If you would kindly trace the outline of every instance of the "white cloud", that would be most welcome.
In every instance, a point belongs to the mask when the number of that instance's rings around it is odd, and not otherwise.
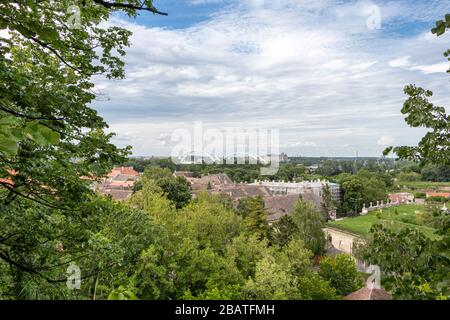
[[[411,70],[419,70],[427,74],[434,73],[444,73],[449,69],[450,65],[450,63],[446,62],[442,63],[438,63],[429,65],[418,65],[411,68]]]
[[[406,56],[401,58],[392,60],[387,63],[392,67],[397,67],[404,68],[408,70],[416,70],[421,71],[426,74],[437,73],[445,73],[448,69],[450,67],[450,63],[447,62],[437,63],[426,65],[419,65],[411,62],[410,60],[410,56]]]
[[[410,58],[410,56],[407,56],[392,60],[388,62],[391,67],[407,67],[411,65]]]
[[[415,144],[423,132],[419,129],[408,129],[399,111],[405,98],[401,89],[410,82],[434,90],[436,102],[442,105],[449,101],[448,75],[441,72],[446,64],[442,54],[448,46],[449,35],[430,37],[424,34],[398,37],[383,33],[392,25],[397,27],[401,22],[420,18],[417,12],[426,11],[439,17],[441,6],[436,2],[434,7],[428,3],[411,5],[407,0],[381,5],[383,21],[381,30],[368,30],[362,8],[370,2],[362,1],[352,5],[333,0],[286,1],[262,1],[256,5],[247,1],[211,16],[210,20],[182,29],[151,28],[119,20],[112,21],[133,30],[132,45],[126,57],[127,80],[119,81],[96,80],[102,91],[110,97],[111,101],[96,101],[94,105],[110,124],[113,131],[131,138],[135,155],[170,154],[169,146],[157,139],[160,135],[198,119],[218,128],[226,125],[272,127],[279,128],[285,146],[290,152],[314,155],[353,155],[357,149],[361,155],[381,155],[382,148],[376,141],[381,136],[395,136],[398,144]]]
[[[392,145],[394,142],[395,141],[393,137],[387,135],[383,135],[378,139],[377,144],[381,146],[385,146]]]
[[[290,147],[288,148],[297,147],[310,147],[317,146],[317,143],[313,141],[289,141],[285,144],[281,144],[282,147]]]

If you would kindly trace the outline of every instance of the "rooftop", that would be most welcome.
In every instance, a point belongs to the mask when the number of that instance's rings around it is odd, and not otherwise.
[[[391,300],[392,296],[385,290],[381,288],[377,289],[378,288],[369,288],[366,286],[350,294],[345,297],[345,300]]]

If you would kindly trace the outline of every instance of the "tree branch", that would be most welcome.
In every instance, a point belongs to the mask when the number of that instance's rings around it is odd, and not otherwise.
[[[143,7],[143,3],[142,6],[136,6],[131,4],[121,3],[111,2],[100,0],[94,0],[94,2],[107,8],[112,9],[114,8],[125,9],[140,10],[149,11],[153,13],[161,15],[168,16],[168,13],[163,12],[159,11],[154,7]]]

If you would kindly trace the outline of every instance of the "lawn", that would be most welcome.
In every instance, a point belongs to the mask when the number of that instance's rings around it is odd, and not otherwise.
[[[420,181],[395,181],[394,184],[395,187],[399,187],[400,191],[405,192],[409,192],[419,190],[436,190],[440,188],[441,187],[450,187],[450,182],[440,182]]]
[[[365,215],[361,216],[345,218],[338,221],[328,222],[328,226],[347,231],[360,235],[368,238],[370,229],[373,224],[380,223],[395,230],[399,230],[406,227],[418,229],[430,238],[434,239],[438,237],[435,233],[436,230],[423,224],[425,207],[420,205],[410,205],[402,205],[383,209],[380,217],[377,217],[377,211],[373,211]]]

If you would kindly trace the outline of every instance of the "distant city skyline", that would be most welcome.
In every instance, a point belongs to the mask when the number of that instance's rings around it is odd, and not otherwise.
[[[144,14],[133,20],[118,14],[110,23],[125,26],[134,32],[126,58],[126,80],[112,82],[102,78],[95,78],[96,90],[102,95],[93,104],[117,135],[113,140],[118,146],[133,145],[133,155],[147,156],[154,155],[169,156],[171,152],[170,135],[176,128],[189,128],[193,121],[202,121],[207,127],[275,128],[280,130],[280,151],[292,155],[353,157],[357,150],[361,156],[379,156],[387,145],[415,145],[426,130],[407,127],[400,110],[404,101],[403,86],[412,83],[433,91],[432,102],[447,108],[450,101],[448,69],[449,64],[442,54],[448,47],[450,34],[437,37],[429,31],[450,8],[450,3],[443,1],[379,1],[289,0],[283,1],[243,0],[239,1],[201,0],[180,1],[156,0],[155,7],[169,13],[168,17]],[[378,30],[375,8],[379,8],[380,22]]]

